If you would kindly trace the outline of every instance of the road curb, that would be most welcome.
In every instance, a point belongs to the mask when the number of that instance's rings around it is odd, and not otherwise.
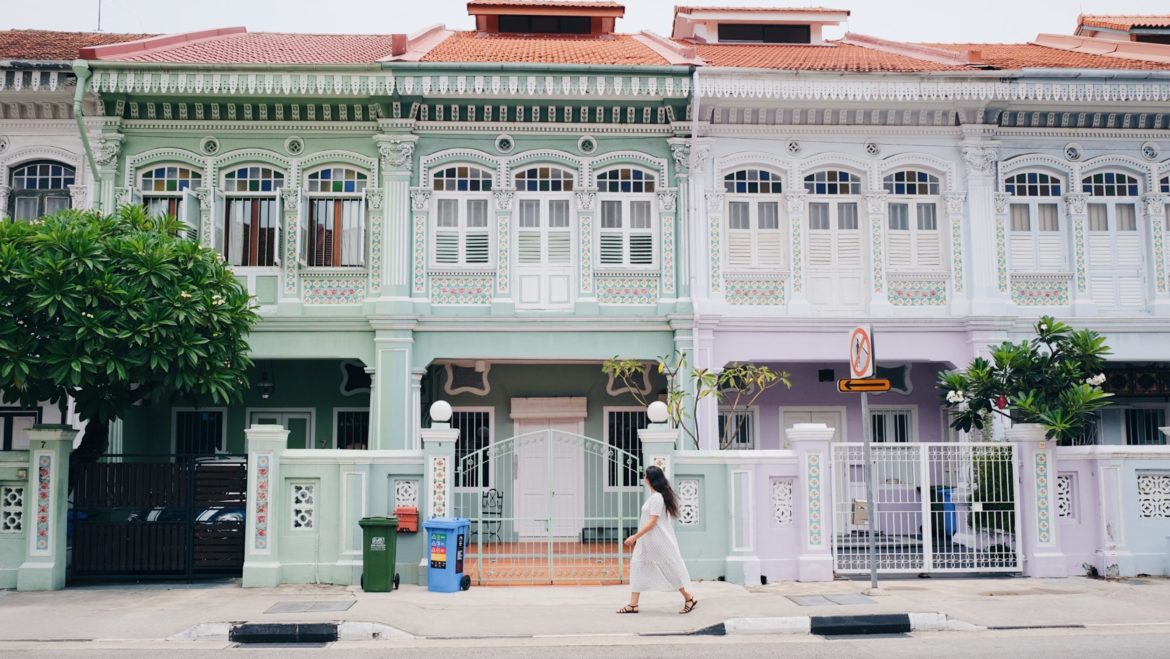
[[[969,631],[981,629],[977,626],[950,618],[940,613],[909,613],[905,614],[885,614],[846,616],[806,616],[759,618],[736,618],[727,620],[723,625],[726,635],[816,634],[825,636],[844,635],[887,634],[918,632],[953,631]]]
[[[414,639],[418,637],[382,623],[344,621],[340,622],[286,623],[257,623],[237,622],[203,623],[168,637],[167,641],[223,641],[246,644],[253,643],[279,644],[318,643],[341,641],[359,641],[401,639]]]

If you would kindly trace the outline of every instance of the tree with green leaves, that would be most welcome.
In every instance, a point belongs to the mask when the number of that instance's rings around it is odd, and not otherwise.
[[[1110,395],[1100,388],[1106,382],[1102,370],[1110,350],[1102,336],[1090,330],[1077,330],[1046,315],[1035,324],[1035,338],[1016,343],[1008,342],[992,347],[990,359],[980,357],[973,360],[965,370],[946,372],[939,375],[939,385],[945,407],[952,412],[952,427],[965,432],[984,429],[994,414],[1019,422],[1044,425],[1048,439],[1071,441],[1080,438],[1099,411],[1108,405]]]
[[[700,446],[698,429],[695,420],[700,402],[707,398],[714,398],[728,409],[720,434],[720,448],[729,448],[736,434],[736,413],[750,409],[765,391],[779,384],[791,388],[790,375],[786,372],[772,370],[769,366],[735,363],[719,372],[702,368],[688,368],[687,353],[677,351],[671,355],[658,357],[656,369],[667,378],[667,404],[669,423],[684,430],[697,450]],[[643,407],[649,405],[636,381],[647,366],[644,360],[624,359],[616,356],[603,364],[603,372],[617,381],[621,381]],[[692,388],[689,392],[682,387],[688,380]]]
[[[0,399],[31,407],[47,401],[64,409],[70,399],[87,429],[74,459],[95,458],[106,451],[109,423],[124,416],[132,405],[176,402],[226,404],[241,399],[250,362],[247,336],[258,319],[248,294],[217,253],[181,236],[182,225],[172,217],[150,218],[141,206],[124,206],[111,216],[95,212],[68,211],[30,222],[0,222]]]

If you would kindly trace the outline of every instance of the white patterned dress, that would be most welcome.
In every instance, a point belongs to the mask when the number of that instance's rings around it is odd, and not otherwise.
[[[658,515],[658,521],[650,531],[637,540],[631,559],[631,591],[638,593],[652,591],[674,591],[690,586],[690,578],[681,555],[673,527],[673,520],[667,513],[662,495],[655,491],[642,506],[639,528],[644,528],[651,516]]]

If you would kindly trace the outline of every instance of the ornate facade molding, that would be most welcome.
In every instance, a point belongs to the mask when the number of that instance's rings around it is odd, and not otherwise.
[[[665,212],[673,212],[676,208],[676,203],[678,195],[677,190],[662,190],[657,193],[659,206],[659,210]]]
[[[493,193],[497,208],[498,211],[511,211],[513,202],[516,192],[514,189],[503,189],[501,190],[495,190]]]
[[[1009,204],[1013,196],[1008,193],[998,192],[994,194],[994,205],[996,213],[1006,213]]]
[[[424,212],[429,209],[430,201],[432,194],[432,190],[428,188],[411,188],[410,193],[412,210],[419,212]]]
[[[964,212],[967,195],[965,192],[948,192],[943,194],[944,201],[946,205],[946,210],[949,215],[960,215]]]
[[[1067,212],[1071,215],[1081,215],[1086,213],[1089,195],[1085,193],[1070,193],[1065,195],[1065,200]]]
[[[997,146],[985,145],[963,145],[961,151],[965,162],[970,170],[975,173],[982,174],[991,174],[997,161],[998,161],[999,153]]]
[[[365,190],[365,196],[368,208],[372,212],[379,212],[382,210],[383,198],[383,190],[378,185],[368,186]]]
[[[383,140],[379,139],[379,152],[381,156],[381,165],[384,172],[409,173],[415,149],[416,138],[407,138],[396,137]]]
[[[576,198],[579,209],[583,211],[592,211],[598,192],[597,190],[579,190],[575,192]]]
[[[87,186],[81,185],[72,185],[68,187],[71,200],[71,206],[75,209],[83,209],[88,208],[88,202],[89,198]],[[0,208],[6,208],[6,201],[4,206],[0,206]]]

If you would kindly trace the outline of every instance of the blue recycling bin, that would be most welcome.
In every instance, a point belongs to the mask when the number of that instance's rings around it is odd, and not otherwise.
[[[423,525],[427,540],[428,590],[432,592],[456,592],[470,588],[470,577],[463,574],[470,523],[466,518],[444,518],[428,519]]]

